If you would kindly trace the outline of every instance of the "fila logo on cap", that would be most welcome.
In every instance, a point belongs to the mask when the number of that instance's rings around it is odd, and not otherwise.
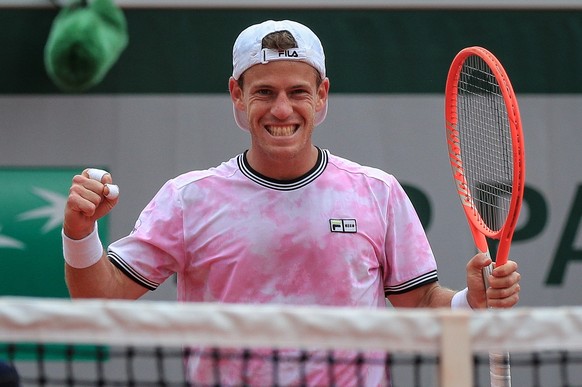
[[[330,231],[340,233],[357,233],[357,226],[356,219],[330,219]]]
[[[269,61],[280,60],[299,59],[303,59],[307,58],[305,50],[298,48],[290,48],[292,49],[280,50],[262,49],[261,54],[261,63],[264,64],[268,63]]]
[[[283,51],[279,51],[279,57],[285,57],[294,58],[298,58],[299,56],[297,50],[281,50]]]

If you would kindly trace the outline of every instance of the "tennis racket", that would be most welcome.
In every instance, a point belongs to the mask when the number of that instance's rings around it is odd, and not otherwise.
[[[501,266],[507,262],[510,246],[521,208],[525,181],[525,154],[521,120],[517,100],[508,76],[503,67],[493,54],[484,48],[475,46],[462,49],[452,61],[447,78],[445,93],[445,114],[447,143],[454,180],[477,249],[481,252],[490,255],[487,238],[499,241],[493,264],[483,270],[485,288],[490,287],[487,280],[494,266]],[[511,386],[509,353],[490,353],[491,386]]]

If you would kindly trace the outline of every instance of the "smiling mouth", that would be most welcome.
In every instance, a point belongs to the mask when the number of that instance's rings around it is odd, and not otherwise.
[[[298,128],[298,125],[277,126],[269,125],[270,126],[266,126],[266,130],[273,136],[278,137],[290,136],[295,133]]]

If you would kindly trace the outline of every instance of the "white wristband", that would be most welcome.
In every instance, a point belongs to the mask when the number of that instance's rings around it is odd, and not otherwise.
[[[63,253],[64,258],[68,265],[74,268],[82,269],[91,266],[99,261],[102,255],[104,250],[98,235],[98,227],[96,222],[93,232],[81,240],[75,240],[67,237],[62,230]]]
[[[469,288],[466,288],[454,294],[451,301],[451,309],[471,309],[471,307],[467,299],[468,289]]]

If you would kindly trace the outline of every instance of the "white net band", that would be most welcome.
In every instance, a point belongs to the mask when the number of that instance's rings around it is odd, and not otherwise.
[[[60,300],[21,298],[0,298],[0,343],[6,343],[4,353],[24,371],[32,365],[19,361],[20,343],[36,343],[35,356],[44,357],[51,345],[66,343],[70,345],[101,345],[109,349],[105,356],[106,364],[97,366],[94,379],[104,378],[113,372],[104,370],[116,363],[111,358],[119,355],[132,364],[140,351],[158,359],[155,367],[134,365],[121,367],[122,371],[135,368],[136,381],[109,383],[100,380],[99,385],[160,385],[160,378],[168,377],[168,370],[149,384],[140,379],[148,371],[163,367],[164,348],[171,351],[180,369],[185,357],[191,359],[197,356],[206,364],[218,366],[235,361],[237,372],[245,373],[257,367],[259,362],[276,361],[276,366],[267,365],[267,369],[277,369],[277,377],[283,377],[290,367],[285,356],[292,352],[294,361],[301,363],[297,373],[308,375],[312,367],[326,367],[323,376],[342,377],[336,371],[349,361],[357,372],[375,367],[391,387],[415,385],[456,387],[489,385],[488,352],[507,351],[511,353],[512,378],[519,380],[512,385],[573,386],[582,378],[582,308],[571,307],[551,308],[518,308],[506,310],[394,309],[364,309],[325,307],[297,307],[273,305],[206,304],[151,301]],[[50,360],[41,360],[36,367],[41,374],[26,380],[39,380],[40,385],[63,385],[65,379],[56,378],[54,384],[47,383]],[[70,381],[77,364],[64,366],[67,385],[78,385]],[[412,368],[411,376],[399,377],[399,368]],[[332,354],[344,355],[346,350],[355,351],[347,358],[331,359]],[[225,376],[218,368],[212,371],[216,381]],[[526,378],[519,375],[521,365],[528,367]],[[191,385],[232,385],[215,382]],[[73,349],[68,348],[69,360],[74,360]],[[418,370],[422,362],[430,371]],[[356,385],[367,385],[363,376]],[[85,376],[89,373],[84,369],[76,373]],[[479,374],[479,367],[487,368],[487,372]],[[181,371],[173,374],[187,378]],[[232,349],[238,349],[234,361]],[[181,379],[175,385],[184,385]],[[308,363],[315,359],[316,366]]]

